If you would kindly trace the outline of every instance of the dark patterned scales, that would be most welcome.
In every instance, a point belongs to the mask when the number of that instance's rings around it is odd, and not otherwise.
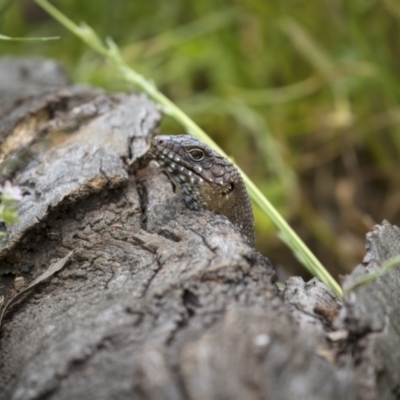
[[[182,192],[186,205],[192,210],[206,209],[218,214],[224,215],[235,225],[240,229],[241,233],[245,235],[250,245],[254,246],[254,222],[250,200],[239,172],[229,160],[223,157],[206,145],[188,135],[174,136],[161,135],[151,140],[151,152],[161,167]]]

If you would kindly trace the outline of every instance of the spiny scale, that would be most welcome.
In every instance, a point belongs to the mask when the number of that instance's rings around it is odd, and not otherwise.
[[[182,192],[185,203],[192,210],[206,209],[218,214],[225,215],[232,223],[236,225],[245,237],[250,245],[254,246],[255,239],[254,235],[254,220],[250,200],[240,174],[230,161],[216,152],[206,145],[188,135],[173,136],[161,135],[151,139],[151,152],[161,167]]]

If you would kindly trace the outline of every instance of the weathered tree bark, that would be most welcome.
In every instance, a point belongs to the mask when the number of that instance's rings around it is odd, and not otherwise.
[[[46,272],[58,270],[23,296],[18,304],[7,307],[0,336],[0,399],[299,399],[397,399],[400,394],[400,304],[396,292],[400,286],[400,273],[395,267],[368,286],[359,286],[348,293],[342,303],[332,291],[315,279],[305,284],[299,277],[290,279],[282,293],[274,286],[275,274],[268,260],[246,245],[238,231],[225,217],[188,210],[158,167],[144,157],[161,116],[156,106],[143,95],[108,94],[91,88],[69,86],[64,75],[53,61],[2,59],[0,63],[0,150],[2,179],[10,178],[24,190],[24,197],[19,206],[20,223],[7,228],[0,255],[0,294],[6,301]],[[400,253],[400,230],[385,222],[368,236],[365,266],[359,266],[344,282],[349,288],[361,275],[380,268],[385,261]]]

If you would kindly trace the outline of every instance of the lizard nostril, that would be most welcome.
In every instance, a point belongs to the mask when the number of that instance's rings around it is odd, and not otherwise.
[[[158,139],[158,144],[161,145],[165,145],[165,140],[163,139]]]

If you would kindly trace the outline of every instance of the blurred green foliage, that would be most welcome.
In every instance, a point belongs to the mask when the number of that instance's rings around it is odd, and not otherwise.
[[[18,222],[17,211],[18,209],[17,204],[19,200],[23,197],[19,188],[14,186],[7,180],[3,185],[0,185],[0,223],[4,222],[6,224],[12,224]],[[0,231],[0,237],[5,235],[4,231]]]
[[[75,22],[86,21],[103,37],[111,36],[121,49],[123,56],[138,72],[155,81],[159,88],[188,114],[233,157],[305,240],[324,264],[335,274],[346,272],[363,258],[365,233],[384,218],[400,225],[400,179],[399,168],[400,140],[399,132],[400,108],[397,103],[400,92],[399,66],[400,60],[400,5],[394,0],[324,0],[316,1],[294,0],[271,1],[245,0],[240,2],[208,0],[135,1],[53,0],[54,4]],[[49,17],[30,0],[0,0],[0,34],[13,37],[39,37],[60,36],[61,40],[45,42],[0,42],[0,54],[53,57],[64,65],[74,83],[90,84],[112,90],[131,90],[107,63],[88,49],[84,44]],[[256,208],[258,247],[276,263],[294,267],[296,263],[290,254],[276,238],[273,226]],[[166,133],[180,133],[182,129],[166,117],[159,129]]]

